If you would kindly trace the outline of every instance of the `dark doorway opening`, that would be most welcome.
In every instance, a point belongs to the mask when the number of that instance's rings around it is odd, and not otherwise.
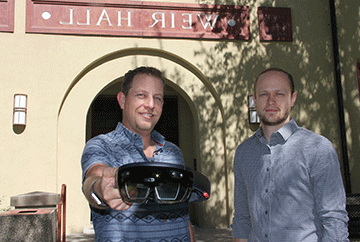
[[[94,101],[91,106],[91,138],[101,134],[104,134],[113,131],[116,127],[118,123],[122,121],[122,113],[119,104],[118,104],[116,96],[111,96],[99,95]]]

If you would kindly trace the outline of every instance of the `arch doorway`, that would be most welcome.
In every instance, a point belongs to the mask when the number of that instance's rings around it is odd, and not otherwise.
[[[190,208],[191,217],[197,216],[192,222],[202,227],[216,227],[229,225],[231,212],[229,207],[228,178],[229,173],[226,148],[226,131],[224,110],[219,95],[211,83],[201,71],[189,62],[184,59],[169,52],[156,49],[144,48],[129,48],[110,53],[97,59],[84,68],[74,79],[65,93],[60,105],[58,113],[57,144],[57,184],[71,184],[68,190],[69,204],[68,229],[75,232],[83,229],[90,220],[87,201],[81,193],[81,167],[79,163],[85,142],[91,137],[91,123],[93,112],[91,108],[97,97],[111,95],[115,96],[119,88],[122,77],[119,78],[119,73],[123,74],[139,65],[152,65],[165,73],[166,95],[177,97],[178,107],[178,118],[179,146],[183,153],[186,165],[195,168],[207,176],[211,182],[212,189],[210,201],[192,204]]]
[[[196,159],[197,161],[196,146],[197,142],[194,136],[195,132],[195,119],[187,101],[183,97],[183,96],[169,85],[165,85],[164,101],[163,112],[161,117],[154,129],[165,137],[165,139],[177,145],[182,151],[186,165],[196,170]],[[93,101],[87,113],[86,128],[86,141],[98,135],[107,133],[113,131],[122,119],[122,112],[117,101],[116,96],[121,89],[122,78],[118,78],[102,90]],[[199,224],[195,206],[190,205],[191,217],[191,222],[194,224]]]

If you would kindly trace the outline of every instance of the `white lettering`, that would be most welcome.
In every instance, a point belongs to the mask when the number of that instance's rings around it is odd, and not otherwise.
[[[108,10],[109,12],[104,8],[100,9],[102,10],[100,14],[95,16],[95,12],[90,9],[81,9],[67,8],[69,15],[62,18],[68,18],[67,22],[58,20],[61,25],[68,25],[89,26],[96,24],[96,26],[106,25],[113,26],[112,21],[116,24],[116,11],[117,13],[117,27],[132,27],[132,14],[137,14],[136,10],[130,10],[126,9]],[[219,17],[216,13],[209,13],[199,12],[195,13],[191,12],[187,12],[180,13],[164,10],[163,12],[159,11],[150,13],[153,23],[149,24],[150,28],[158,27],[163,29],[168,28],[174,29],[178,27],[187,30],[193,29],[195,21],[197,24],[201,23],[201,25],[195,26],[199,29],[202,26],[204,30],[215,28]],[[81,14],[74,11],[82,11]],[[141,15],[145,17],[149,15]],[[104,21],[108,23],[101,23]],[[193,18],[197,18],[194,21]]]
[[[207,27],[207,26],[211,26],[210,27],[212,30],[217,20],[218,16],[217,14],[214,19],[212,25],[210,22],[213,15],[212,14],[209,16],[208,16],[205,14],[206,23],[204,25],[203,20],[200,14],[198,14],[199,19],[202,24],[204,29],[208,28]]]
[[[188,13],[183,13],[182,16],[186,16],[187,14],[188,18],[187,20],[185,19],[183,19],[183,23],[184,23],[188,22],[189,24],[189,26],[185,27],[187,26],[182,25],[182,28],[185,29],[192,29],[192,14]]]
[[[109,26],[113,26],[112,25],[110,21],[109,17],[105,9],[104,8],[99,19],[96,25],[100,26],[101,21],[106,20],[108,21]],[[104,17],[105,16],[107,17]]]
[[[152,17],[155,22],[150,26],[152,28],[153,27],[160,21],[162,22],[162,26],[160,27],[165,28],[165,13],[161,12],[156,12],[154,13],[153,13]],[[156,19],[156,15],[157,15],[159,14],[161,15],[161,19]]]
[[[175,28],[175,13],[171,13],[171,28]]]
[[[90,25],[90,9],[87,9],[86,19],[86,23],[80,23],[78,20],[77,23],[79,25]]]
[[[118,11],[118,26],[121,26],[121,20],[128,20],[128,27],[131,27],[131,11],[128,11],[128,18],[121,18],[121,11]]]
[[[60,21],[60,24],[65,25],[69,24],[67,25],[73,25],[73,10],[74,9],[70,8],[70,18],[69,22],[65,23],[67,22],[64,22]]]

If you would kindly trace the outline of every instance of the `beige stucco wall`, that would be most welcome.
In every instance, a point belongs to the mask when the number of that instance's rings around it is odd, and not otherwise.
[[[0,33],[0,105],[1,109],[0,122],[0,190],[1,208],[9,206],[11,196],[35,191],[60,192],[61,184],[66,183],[68,188],[67,219],[67,233],[79,232],[89,225],[89,208],[81,192],[81,177],[80,158],[86,137],[86,116],[92,101],[102,89],[128,70],[141,65],[152,65],[164,71],[170,85],[179,91],[190,105],[195,118],[198,168],[212,180],[212,198],[206,203],[197,205],[197,209],[204,215],[201,226],[224,227],[229,225],[232,213],[233,189],[232,161],[237,145],[254,133],[256,126],[249,126],[247,117],[247,96],[252,93],[252,84],[256,75],[266,67],[275,66],[281,67],[291,72],[295,78],[298,98],[292,114],[299,124],[329,138],[341,156],[339,127],[334,76],[329,8],[327,1],[317,0],[309,4],[299,1],[243,1],[242,4],[250,7],[251,41],[205,41],[170,39],[25,34],[25,1],[15,1],[15,33]],[[359,55],[359,1],[338,5],[339,44],[340,48],[349,154],[353,192],[360,192],[359,179],[360,166],[359,131],[358,121],[360,116],[359,96],[356,75],[356,62]],[[260,43],[258,39],[258,24],[256,11],[258,6],[291,7],[294,42]],[[13,96],[16,92],[28,94],[27,126],[22,133],[14,132],[12,125]],[[99,63],[79,78],[77,77],[94,62]],[[128,50],[132,48],[142,48],[135,56]],[[109,56],[114,58],[107,62]]]

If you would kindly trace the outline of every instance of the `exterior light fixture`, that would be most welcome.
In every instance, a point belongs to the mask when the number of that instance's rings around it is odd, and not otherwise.
[[[248,98],[248,106],[249,122],[251,124],[258,124],[260,123],[260,119],[257,113],[254,100],[253,97],[253,95],[249,95]]]
[[[18,126],[26,126],[26,121],[27,103],[27,95],[25,94],[15,94],[14,97],[13,119],[13,125]]]

